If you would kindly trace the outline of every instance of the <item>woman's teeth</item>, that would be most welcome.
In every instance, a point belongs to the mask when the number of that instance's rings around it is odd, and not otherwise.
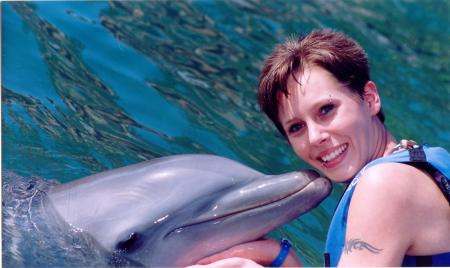
[[[348,145],[347,144],[343,144],[345,145],[342,145],[334,151],[320,158],[324,162],[328,162],[336,158],[340,155],[347,149]]]

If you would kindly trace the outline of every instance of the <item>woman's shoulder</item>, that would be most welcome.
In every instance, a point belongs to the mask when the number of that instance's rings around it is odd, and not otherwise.
[[[381,163],[367,168],[360,178],[357,189],[361,192],[365,193],[369,192],[377,196],[385,196],[392,200],[411,202],[419,201],[418,198],[423,197],[427,197],[431,192],[436,193],[436,189],[439,193],[439,189],[435,184],[430,175],[425,171],[411,165],[401,163],[389,162]]]
[[[380,207],[387,206],[391,209],[403,210],[405,206],[409,206],[415,202],[417,195],[421,188],[422,184],[426,184],[432,181],[426,173],[412,166],[405,164],[390,162],[375,165],[368,168],[361,175],[352,198],[352,203],[366,206],[369,210],[371,206],[376,206]]]
[[[367,169],[361,176],[351,201],[349,218],[365,225],[370,228],[378,228],[374,225],[383,224],[381,232],[388,226],[402,233],[405,239],[410,240],[409,254],[416,254],[433,253],[440,250],[450,250],[442,238],[450,234],[450,210],[448,210],[448,203],[441,191],[429,174],[422,170],[407,164],[389,162],[375,165]],[[435,238],[430,241],[430,237]]]

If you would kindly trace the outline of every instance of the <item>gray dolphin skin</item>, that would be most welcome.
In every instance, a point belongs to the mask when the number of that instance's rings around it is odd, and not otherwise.
[[[100,173],[75,181],[53,187],[48,194],[47,209],[56,211],[60,218],[72,227],[88,234],[104,249],[117,257],[126,259],[134,266],[185,266],[194,264],[200,259],[240,243],[259,239],[277,227],[290,221],[317,206],[331,192],[331,184],[329,180],[321,177],[315,172],[309,170],[276,175],[265,175],[237,162],[222,157],[210,155],[176,155],[156,159],[133,165]]]

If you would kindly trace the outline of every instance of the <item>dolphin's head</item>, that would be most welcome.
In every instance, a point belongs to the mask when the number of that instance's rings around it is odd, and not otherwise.
[[[240,243],[255,240],[262,237],[277,227],[292,220],[318,205],[331,192],[331,183],[312,171],[300,171],[277,175],[265,175],[236,162],[225,158],[207,155],[182,155],[169,157],[103,173],[57,189],[50,194],[54,206],[67,222],[84,230],[90,234],[117,259],[126,259],[135,264],[141,264],[145,266],[184,266],[193,264],[200,259]],[[68,210],[67,199],[67,195],[71,195],[72,211]],[[84,198],[78,200],[77,195]]]

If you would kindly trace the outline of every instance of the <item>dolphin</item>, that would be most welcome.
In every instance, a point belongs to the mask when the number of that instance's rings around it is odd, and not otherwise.
[[[153,267],[166,266],[186,266],[195,264],[198,260],[241,243],[260,239],[277,227],[290,221],[317,206],[331,191],[331,182],[312,170],[296,171],[278,175],[266,175],[235,161],[214,155],[186,154],[158,158],[144,162],[96,174],[68,183],[56,185],[48,191],[44,203],[47,213],[55,215],[65,224],[72,228],[89,235],[105,252],[109,252],[109,264],[120,265],[122,260],[126,260],[127,265]]]

